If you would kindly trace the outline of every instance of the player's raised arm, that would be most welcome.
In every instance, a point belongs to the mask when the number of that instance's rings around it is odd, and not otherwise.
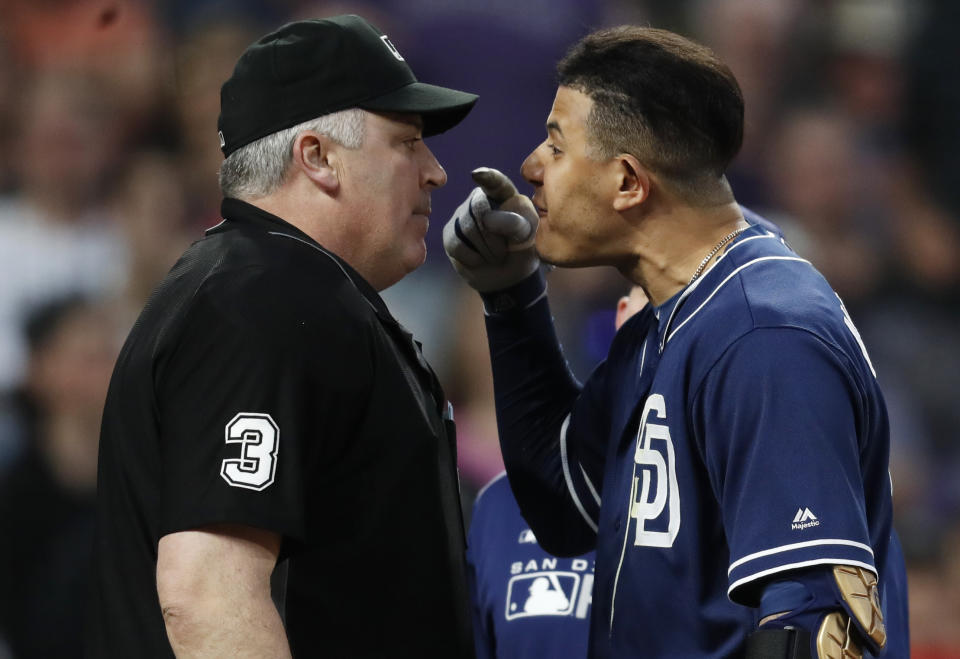
[[[578,440],[577,428],[594,426],[590,392],[583,393],[567,364],[555,333],[546,297],[546,285],[534,244],[538,221],[537,211],[528,198],[518,194],[511,180],[496,170],[481,168],[473,173],[478,184],[444,228],[444,246],[457,272],[483,297],[493,370],[498,424],[502,451],[512,486],[526,518],[544,547],[555,554],[579,554],[591,548],[595,540],[603,462],[603,447],[591,447]]]

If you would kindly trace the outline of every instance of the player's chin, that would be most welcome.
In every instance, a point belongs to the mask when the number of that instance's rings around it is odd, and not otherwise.
[[[542,237],[538,231],[536,242],[536,249],[541,261],[554,266],[571,268],[598,265],[606,263],[589,251],[556,236],[545,235]]]
[[[542,223],[536,235],[535,246],[541,261],[552,265],[561,266],[568,266],[574,256],[571,252],[570,246],[558,235],[548,230],[544,232]]]

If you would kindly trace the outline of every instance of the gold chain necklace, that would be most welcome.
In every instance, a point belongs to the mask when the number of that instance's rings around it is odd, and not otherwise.
[[[705,267],[721,248],[745,230],[749,228],[749,226],[745,226],[737,229],[726,235],[706,256],[701,262],[689,282],[687,286],[691,285],[703,272]]]

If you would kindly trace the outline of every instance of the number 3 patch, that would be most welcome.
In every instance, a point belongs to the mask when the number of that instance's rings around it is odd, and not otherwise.
[[[226,444],[240,444],[240,459],[223,459],[220,476],[231,486],[259,491],[263,490],[274,482],[279,442],[279,428],[269,414],[259,413],[239,413],[226,425],[225,432]]]

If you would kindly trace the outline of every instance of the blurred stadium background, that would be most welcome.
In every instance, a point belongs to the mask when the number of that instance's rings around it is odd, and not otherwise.
[[[521,160],[539,142],[554,90],[553,64],[572,41],[595,27],[630,22],[673,29],[709,44],[731,65],[747,97],[747,140],[730,174],[738,200],[781,224],[793,246],[828,275],[861,330],[886,393],[892,422],[896,520],[909,560],[914,658],[960,658],[960,97],[960,3],[950,0],[396,0],[325,3],[278,0],[1,0],[0,5],[0,570],[0,659],[78,656],[89,560],[99,415],[118,346],[151,289],[185,246],[218,220],[217,172],[221,158],[216,133],[220,84],[247,43],[287,20],[349,12],[363,14],[387,32],[421,79],[477,92],[482,98],[464,125],[429,142],[449,174],[449,185],[435,194],[427,265],[384,294],[396,315],[421,338],[456,407],[460,438],[460,465],[467,508],[474,492],[501,468],[492,407],[492,386],[478,301],[453,275],[440,246],[440,227],[470,186],[469,170],[487,164],[518,178]],[[615,272],[586,270],[551,273],[551,302],[573,369],[583,378],[603,355],[612,336],[613,305],[628,286]]]

